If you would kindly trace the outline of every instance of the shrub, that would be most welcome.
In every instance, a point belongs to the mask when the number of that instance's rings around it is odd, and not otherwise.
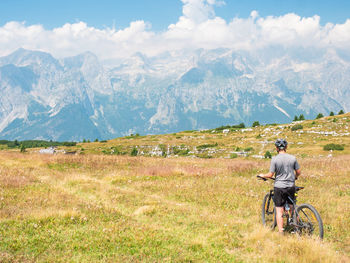
[[[111,154],[117,155],[121,155],[123,154],[122,149],[122,147],[120,146],[114,146],[112,147],[111,148]]]
[[[334,116],[334,112],[332,111],[331,111],[329,116]]]
[[[133,133],[128,136],[125,136],[126,139],[132,139],[140,137],[140,134],[139,133],[133,134]]]
[[[184,147],[185,146],[181,146],[179,147],[175,146],[173,147],[172,148],[173,154],[180,156],[187,156],[190,151],[189,149],[180,149]]]
[[[202,150],[208,148],[210,148],[218,146],[218,143],[214,143],[216,144],[205,144],[197,146],[197,150]]]
[[[316,117],[316,119],[319,119],[324,117],[325,116],[321,113],[319,113]]]
[[[23,153],[27,150],[26,149],[24,145],[22,143],[20,147],[20,152]]]
[[[344,113],[344,111],[342,110],[340,110],[338,114],[339,115],[345,114]]]
[[[184,149],[186,150],[180,150],[177,154],[180,156],[187,156],[190,151],[189,149]]]
[[[291,131],[295,131],[301,129],[303,129],[303,126],[301,124],[297,124],[291,127]]]
[[[167,148],[164,144],[160,144],[159,147],[160,148],[162,152],[162,156],[165,157],[167,156]]]
[[[202,154],[197,154],[196,157],[200,158],[209,159],[214,157],[205,153],[200,153]]]
[[[302,114],[299,116],[299,120],[305,120],[305,118],[303,114]]]
[[[248,147],[243,150],[246,152],[254,151],[252,150],[255,148],[252,147]]]
[[[256,127],[260,126],[260,125],[259,121],[254,121],[252,125],[252,127]]]
[[[235,153],[232,153],[230,156],[231,159],[237,158],[239,156]]]
[[[266,151],[264,155],[264,158],[267,159],[269,158],[270,160],[272,157],[272,155],[270,151]]]
[[[217,128],[215,128],[215,131],[221,131],[225,129],[238,129],[245,128],[245,124],[243,123],[241,123],[237,125],[231,125],[233,126],[228,125],[224,126],[221,126]]]
[[[323,147],[323,150],[327,151],[334,150],[340,151],[344,150],[344,146],[339,144],[335,144],[331,143],[333,144],[328,144]]]
[[[135,146],[132,150],[130,155],[133,156],[137,156],[138,152],[137,148]]]
[[[76,146],[76,142],[63,142],[62,145],[65,146]]]

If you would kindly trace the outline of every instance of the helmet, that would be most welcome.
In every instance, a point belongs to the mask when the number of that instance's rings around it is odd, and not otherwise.
[[[286,148],[288,144],[286,140],[284,139],[277,139],[275,143],[275,145],[278,149],[282,150],[286,149]]]

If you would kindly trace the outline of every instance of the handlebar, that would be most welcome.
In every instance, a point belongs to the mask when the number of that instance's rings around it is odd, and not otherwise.
[[[266,178],[260,177],[258,174],[257,177],[259,180],[267,181],[268,179],[273,180],[275,180],[275,178],[270,177],[272,178]]]

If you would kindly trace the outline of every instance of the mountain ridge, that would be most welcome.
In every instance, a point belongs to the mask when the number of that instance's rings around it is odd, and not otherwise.
[[[105,65],[90,51],[68,58],[56,59],[49,53],[19,49],[8,56],[0,58],[0,138],[9,139],[46,139],[58,140],[107,139],[137,133],[143,134],[166,133],[187,130],[212,128],[227,124],[243,123],[250,124],[257,119],[262,123],[279,123],[291,121],[294,115],[303,114],[308,117],[314,117],[318,112],[327,113],[350,109],[350,92],[347,88],[350,84],[350,63],[342,59],[335,53],[330,51],[323,54],[323,59],[317,58],[304,60],[293,58],[288,54],[283,57],[264,59],[265,53],[260,57],[227,49],[187,51],[161,55],[156,57],[147,57],[142,54],[137,54],[115,65]]]

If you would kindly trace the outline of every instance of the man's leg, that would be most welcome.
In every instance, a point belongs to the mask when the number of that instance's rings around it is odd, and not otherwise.
[[[276,218],[278,229],[280,233],[283,233],[283,219],[284,207],[276,207]]]

